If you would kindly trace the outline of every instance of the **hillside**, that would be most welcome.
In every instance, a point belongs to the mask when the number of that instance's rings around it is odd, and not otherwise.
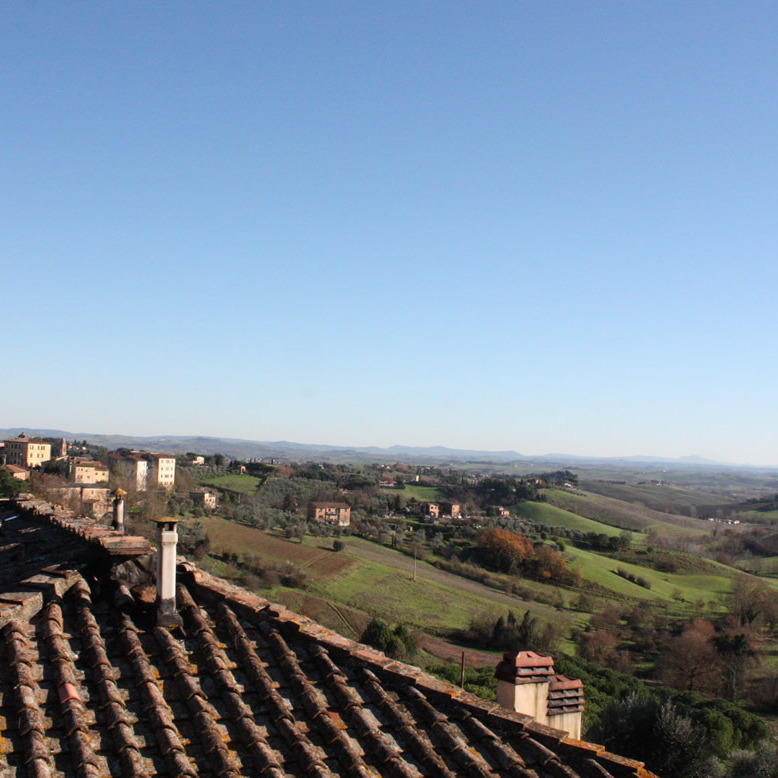
[[[591,493],[579,491],[574,492],[560,489],[547,489],[542,491],[550,504],[567,511],[623,529],[646,532],[650,529],[673,533],[699,533],[708,532],[710,528],[705,521],[662,512],[620,500]]]
[[[723,506],[734,504],[735,500],[713,492],[665,483],[631,483],[597,480],[583,480],[578,483],[582,489],[588,492],[634,504],[665,513],[681,513],[691,516],[690,510],[702,505],[714,506],[719,503]]]
[[[520,516],[545,525],[549,527],[565,527],[586,532],[602,533],[611,536],[618,535],[622,530],[616,527],[582,516],[547,503],[524,501],[515,505],[515,512]]]

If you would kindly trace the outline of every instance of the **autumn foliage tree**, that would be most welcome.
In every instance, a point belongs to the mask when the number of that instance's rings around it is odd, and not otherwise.
[[[481,531],[478,536],[477,543],[485,562],[496,569],[505,572],[512,573],[520,569],[533,550],[532,544],[526,537],[512,531],[494,527],[490,527]]]
[[[529,539],[525,536],[510,530],[493,527],[482,529],[477,538],[475,555],[480,563],[487,567],[510,574],[520,574],[542,581],[554,581],[566,584],[576,584],[580,581],[577,571],[570,570],[562,556],[550,546],[543,544],[533,546]]]

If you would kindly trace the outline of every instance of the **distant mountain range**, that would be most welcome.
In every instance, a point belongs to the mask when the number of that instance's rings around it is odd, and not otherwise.
[[[776,470],[778,467],[761,467],[718,462],[698,456],[667,458],[647,456],[613,457],[590,457],[562,454],[527,456],[514,451],[492,451],[450,448],[442,446],[419,447],[396,445],[386,448],[373,446],[357,447],[295,443],[287,441],[254,441],[241,439],[200,436],[147,436],[109,435],[49,429],[21,428],[0,429],[0,439],[14,437],[23,432],[28,435],[42,437],[63,437],[69,440],[82,440],[111,449],[123,447],[167,452],[175,454],[190,452],[201,454],[221,454],[236,459],[257,458],[291,461],[315,459],[327,461],[398,462],[434,465],[459,464],[503,465],[514,464],[525,466],[528,470],[540,468],[551,469],[589,465],[624,465],[641,466],[648,469],[675,468],[704,468]]]

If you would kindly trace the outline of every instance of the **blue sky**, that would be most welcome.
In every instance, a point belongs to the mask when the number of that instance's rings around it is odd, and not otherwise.
[[[5,372],[0,426],[54,427],[95,433],[196,434],[348,445],[429,445],[591,455],[701,455],[727,461],[778,464],[775,404],[778,247],[778,5],[765,2],[245,2],[38,2],[0,7],[0,142],[0,249],[4,267],[5,361],[47,375],[37,388]]]

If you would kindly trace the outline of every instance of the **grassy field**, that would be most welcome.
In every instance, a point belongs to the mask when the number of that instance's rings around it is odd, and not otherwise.
[[[356,609],[395,622],[400,621],[437,634],[446,634],[453,630],[467,628],[475,615],[492,613],[496,617],[508,613],[508,605],[499,601],[488,592],[483,595],[469,590],[467,579],[459,579],[460,585],[439,582],[432,577],[440,571],[423,563],[418,564],[416,582],[411,573],[380,562],[360,559],[358,564],[326,582],[312,586],[311,591]],[[553,619],[567,621],[566,617],[546,606],[524,603],[516,598],[510,598],[514,611],[520,612],[527,609],[547,620]]]
[[[750,520],[757,522],[764,522],[768,521],[773,522],[778,522],[778,510],[774,510],[772,511],[745,511],[741,513],[739,517],[743,520],[747,521]]]
[[[201,484],[244,494],[249,495],[255,494],[257,489],[262,484],[262,479],[255,476],[244,474],[231,474],[222,476],[201,479]]]
[[[212,554],[232,553],[257,555],[267,562],[281,564],[290,561],[310,573],[310,584],[304,593],[279,586],[263,591],[263,595],[286,604],[313,618],[319,618],[329,625],[343,620],[342,605],[354,612],[344,620],[356,626],[369,616],[378,615],[391,621],[401,621],[430,632],[441,634],[468,627],[474,615],[489,613],[505,616],[510,608],[518,613],[528,609],[544,620],[567,623],[584,618],[580,614],[568,615],[540,603],[527,603],[518,598],[444,571],[421,561],[416,564],[416,581],[413,580],[413,559],[402,553],[359,538],[344,537],[345,549],[339,553],[331,550],[332,540],[308,536],[303,543],[284,539],[264,531],[246,527],[218,518],[203,519],[210,537]],[[222,560],[210,558],[208,567],[219,576],[238,577],[241,572]]]
[[[415,499],[421,502],[434,501],[441,499],[440,491],[437,487],[420,485],[411,483],[412,484],[406,484],[405,489],[383,488],[380,491],[385,494],[396,496],[403,496],[406,500]]]
[[[547,503],[542,503],[525,501],[517,505],[515,510],[518,515],[546,525],[552,527],[566,527],[587,532],[592,532],[615,536],[619,535],[622,530],[595,520],[587,518]]]
[[[589,493],[578,493],[557,489],[545,489],[544,493],[550,504],[581,516],[603,522],[619,528],[645,532],[651,529],[674,534],[702,534],[711,530],[704,520],[664,513],[611,498]]]
[[[607,588],[616,593],[640,599],[674,601],[679,592],[685,601],[694,602],[701,599],[707,603],[712,599],[723,603],[723,597],[732,590],[732,580],[735,572],[721,565],[721,574],[678,574],[659,572],[647,567],[615,560],[592,551],[569,547],[565,552],[565,556],[578,566],[584,578]],[[622,568],[635,575],[643,578],[651,584],[650,590],[640,586],[621,577],[613,571]]]
[[[590,480],[580,482],[580,489],[602,496],[640,505],[663,512],[670,510],[688,510],[691,506],[720,504],[724,505],[734,503],[733,499],[716,493],[669,484],[635,483],[615,483],[608,481]]]
[[[299,566],[316,578],[325,578],[340,573],[354,563],[353,558],[332,550],[332,541],[321,538],[309,538],[307,544],[281,538],[267,532],[218,518],[202,518],[211,541],[211,553],[218,555],[225,553],[252,554],[258,555],[267,562],[282,565],[289,561]]]

